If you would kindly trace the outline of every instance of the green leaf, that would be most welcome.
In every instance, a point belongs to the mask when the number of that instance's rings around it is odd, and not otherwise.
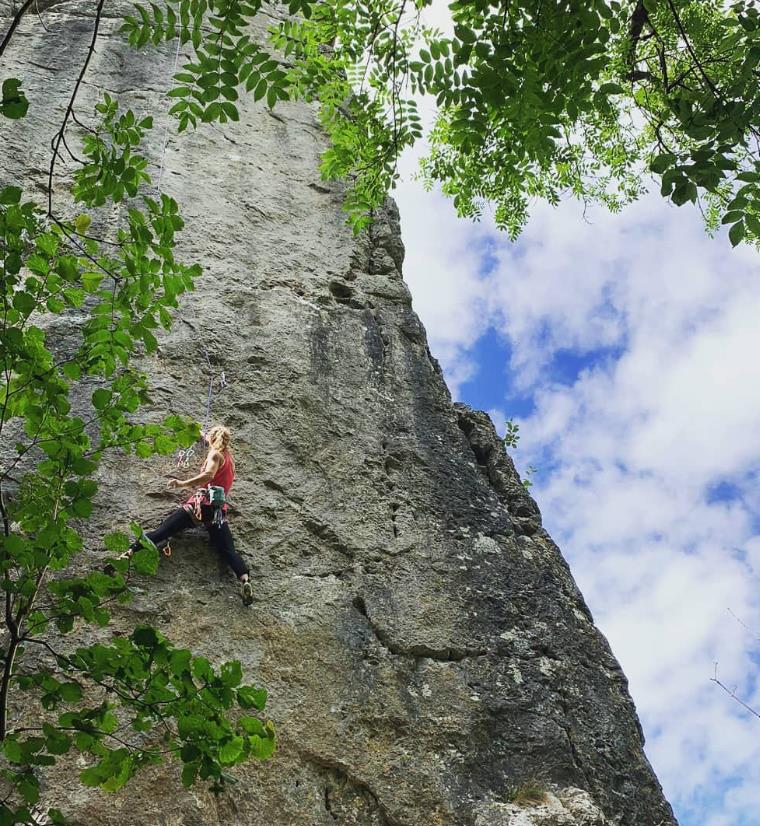
[[[120,554],[128,550],[130,543],[130,539],[124,532],[114,531],[105,535],[104,540],[104,544],[107,550],[113,553]]]
[[[84,213],[77,216],[74,223],[76,231],[81,234],[85,234],[91,225],[92,220],[90,215]]]
[[[241,754],[243,750],[244,744],[243,737],[235,736],[220,746],[219,753],[219,759],[221,763],[228,764],[233,764]]]
[[[242,716],[238,722],[243,731],[250,735],[256,735],[260,737],[267,737],[267,731],[263,723],[258,718],[250,716]]]
[[[755,215],[747,214],[744,219],[745,220],[746,228],[754,235],[756,239],[760,240],[760,217]]]
[[[205,122],[212,122],[219,119],[219,117],[223,110],[219,102],[213,102],[205,110],[201,119]]]
[[[15,78],[7,78],[2,85],[2,95],[0,98],[0,115],[13,119],[18,119],[24,117],[28,111],[29,103],[24,93],[21,89],[21,81]]]
[[[267,82],[265,79],[261,79],[256,86],[253,95],[254,101],[258,101],[266,94],[267,88]]]
[[[23,762],[23,756],[21,747],[16,739],[6,738],[6,740],[2,742],[3,750],[8,760],[12,763],[19,763]]]
[[[183,786],[188,787],[192,786],[196,779],[199,767],[199,762],[191,762],[184,765],[181,774],[181,779]]]
[[[21,201],[22,190],[20,187],[14,186],[6,186],[0,190],[0,204],[7,205],[17,204]]]
[[[273,755],[276,747],[276,741],[274,737],[268,738],[263,738],[253,734],[249,739],[251,754],[258,759],[268,759]]]
[[[21,794],[25,802],[29,805],[33,805],[38,802],[40,795],[39,781],[33,774],[28,773],[23,775],[17,783],[17,787]]]
[[[732,247],[736,247],[745,237],[745,225],[743,221],[739,221],[733,225],[729,231],[729,237]]]
[[[158,631],[154,628],[150,626],[138,626],[133,632],[131,637],[135,645],[152,650],[156,649],[159,645],[161,641],[161,637]]]
[[[88,499],[80,498],[74,500],[71,505],[73,513],[80,518],[88,518],[92,513],[93,507],[92,502]]]
[[[221,103],[222,108],[225,113],[230,119],[235,122],[239,121],[239,114],[237,109],[234,104],[225,101]]]
[[[192,672],[194,677],[199,680],[208,680],[213,678],[213,671],[208,660],[204,657],[195,657],[192,662]]]
[[[220,675],[223,684],[229,687],[235,687],[239,685],[242,680],[242,669],[240,661],[230,661],[225,663],[221,666]]]
[[[172,652],[170,659],[170,666],[173,673],[179,677],[185,674],[190,669],[191,657],[191,653],[189,650],[177,649]]]
[[[153,547],[142,547],[135,552],[132,557],[132,562],[137,573],[143,575],[155,575],[158,569],[159,561],[159,554],[157,549],[154,545]]]
[[[461,24],[455,26],[455,35],[464,43],[475,43],[477,39],[475,32],[471,29]]]
[[[37,303],[34,297],[25,291],[19,291],[13,295],[13,306],[23,314],[28,315],[36,309]]]
[[[80,772],[80,780],[85,786],[92,787],[99,786],[104,779],[102,769],[98,766],[94,766]]]
[[[98,290],[104,277],[102,273],[94,272],[82,272],[81,279],[82,285],[85,291],[92,294]]]
[[[662,153],[653,159],[650,164],[651,171],[660,174],[664,173],[676,160],[676,156],[670,153]]]
[[[74,703],[82,699],[82,688],[76,683],[65,683],[60,686],[60,693],[61,697],[65,702]]]
[[[113,394],[111,391],[104,388],[99,388],[92,393],[92,400],[93,406],[98,410],[102,410],[106,408],[111,400]]]
[[[265,708],[267,700],[267,691],[264,689],[260,689],[253,686],[243,686],[237,690],[237,697],[239,705],[243,708],[255,708],[262,711]]]

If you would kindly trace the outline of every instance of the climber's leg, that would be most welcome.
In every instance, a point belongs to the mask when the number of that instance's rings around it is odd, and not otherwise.
[[[226,521],[219,525],[212,525],[208,526],[209,538],[211,544],[217,552],[231,568],[239,579],[248,579],[249,575],[248,567],[245,562],[235,549],[234,542],[228,523]]]
[[[146,533],[146,535],[155,545],[168,539],[193,525],[193,520],[190,514],[183,508],[179,508],[174,511],[155,529]],[[140,546],[140,539],[133,542],[128,553],[131,556]]]
[[[210,544],[232,569],[241,582],[243,603],[247,605],[251,604],[253,600],[253,593],[248,568],[245,562],[235,549],[234,542],[229,526],[226,521],[219,525],[208,525]]]

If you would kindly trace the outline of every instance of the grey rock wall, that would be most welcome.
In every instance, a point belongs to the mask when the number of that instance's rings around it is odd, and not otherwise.
[[[50,779],[46,795],[85,824],[331,826],[663,826],[676,823],[642,750],[642,736],[624,675],[594,623],[567,567],[485,415],[452,402],[401,275],[403,251],[396,208],[389,201],[368,233],[355,239],[343,223],[341,186],[320,182],[316,164],[327,143],[310,106],[284,103],[273,112],[248,100],[238,123],[169,139],[161,187],[179,200],[187,220],[181,255],[202,262],[206,274],[182,304],[175,327],[145,364],[154,388],[150,417],[176,412],[203,418],[209,373],[224,374],[229,385],[215,396],[212,418],[233,428],[238,469],[231,526],[256,580],[256,605],[243,609],[231,574],[221,568],[199,533],[176,541],[157,578],[140,582],[136,598],[116,619],[121,628],[145,620],[215,661],[238,657],[248,677],[267,687],[281,745],[274,761],[239,770],[240,784],[218,801],[202,790],[182,791],[175,767],[153,769],[116,796],[79,788],[74,764]],[[42,193],[52,137],[89,41],[94,4],[80,1],[55,4],[45,14],[46,29],[31,15],[8,52],[19,65],[32,106],[26,122],[0,124],[0,183],[22,178],[32,192]],[[100,535],[137,517],[154,524],[178,501],[165,491],[167,460],[149,462],[112,457],[101,469],[101,505],[91,523],[85,565],[99,564]],[[89,78],[140,111],[163,106],[174,59],[173,46],[135,54],[117,36],[119,4],[111,1]],[[511,804],[514,789],[535,780],[552,792],[542,804]],[[161,156],[163,121],[159,121],[149,149],[156,160]],[[87,86],[79,112],[89,111],[96,89]]]

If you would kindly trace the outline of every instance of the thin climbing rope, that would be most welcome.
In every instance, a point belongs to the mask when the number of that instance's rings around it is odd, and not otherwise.
[[[162,178],[164,167],[164,163],[168,142],[168,134],[170,118],[168,118],[164,128],[163,141],[158,178],[156,185],[156,190],[160,192]],[[181,38],[177,36],[177,44],[172,75],[176,74],[179,56]]]
[[[204,349],[204,353],[209,370],[209,380],[207,398],[206,411],[203,422],[202,431],[205,431],[209,424],[211,407],[213,399],[213,367],[211,363],[208,351]]]
[[[204,354],[209,370],[209,379],[206,406],[201,432],[205,432],[209,427],[214,391],[214,372],[208,351],[204,348]],[[178,449],[175,467],[187,469],[193,462],[196,454],[195,447],[192,446],[186,449]],[[159,194],[165,164],[165,160],[168,143],[169,119],[164,128],[162,149],[160,159],[159,171],[155,188]],[[172,75],[176,74],[179,58],[181,40],[178,36]],[[222,369],[219,379],[219,392],[227,386],[225,371]]]
[[[214,369],[208,351],[204,348],[204,354],[209,370],[209,379],[206,408],[202,429],[205,431],[210,423],[210,416],[214,393]],[[219,376],[219,393],[227,386],[225,372],[223,369]]]
[[[208,428],[210,424],[211,411],[214,398],[214,389],[215,379],[214,370],[208,350],[204,349],[203,353],[209,370],[209,378],[205,413],[201,429],[201,432],[205,432]],[[179,449],[176,455],[175,467],[185,469],[189,468],[195,459],[196,454],[195,445],[185,449]],[[218,377],[219,393],[227,386],[226,374],[223,369]]]

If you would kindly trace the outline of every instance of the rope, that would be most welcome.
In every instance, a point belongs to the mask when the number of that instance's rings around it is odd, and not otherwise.
[[[208,351],[204,349],[204,353],[209,370],[210,375],[209,380],[207,398],[206,411],[203,422],[202,431],[206,430],[210,422],[210,414],[213,397],[213,369],[208,352]]]
[[[204,349],[204,354],[209,370],[209,379],[205,413],[201,430],[202,432],[206,431],[210,423],[211,408],[213,400],[214,380],[213,366],[211,362],[208,350]],[[196,454],[195,445],[185,449],[177,450],[175,468],[188,469],[194,462]],[[168,118],[164,128],[162,143],[159,170],[155,188],[156,192],[160,193],[162,179],[168,142],[169,120]],[[176,74],[178,65],[181,40],[178,36],[172,75]],[[219,379],[219,391],[223,390],[227,385],[225,373],[222,369]]]
[[[214,384],[215,380],[214,369],[208,351],[204,349],[204,356],[209,369],[209,378],[205,413],[201,429],[202,433],[209,428],[212,405],[214,397]],[[196,454],[195,445],[185,449],[179,449],[176,455],[175,466],[178,469],[187,469],[195,462]],[[223,369],[218,377],[219,391],[220,393],[227,385],[226,375]]]
[[[210,374],[208,388],[206,408],[202,429],[206,430],[210,423],[210,416],[214,393],[214,380],[213,367],[207,350],[204,349],[204,353]],[[219,376],[219,392],[226,388],[227,384],[226,375],[223,369]]]
[[[163,138],[163,145],[157,182],[155,186],[157,192],[160,192],[162,178],[164,167],[164,163],[168,142],[169,118],[165,124]],[[181,38],[177,37],[177,46],[175,54],[174,65],[172,75],[176,74],[178,63],[180,48],[180,44]]]

